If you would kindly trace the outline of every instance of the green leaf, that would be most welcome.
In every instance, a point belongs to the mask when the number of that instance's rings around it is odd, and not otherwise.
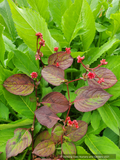
[[[31,5],[32,9],[34,9],[36,11],[47,21],[48,21],[50,17],[49,13],[50,15],[48,5],[48,0],[43,0],[45,1],[41,0],[27,0],[30,5]]]
[[[55,151],[55,146],[54,142],[53,142],[49,140],[44,140],[46,141],[43,141],[37,145],[32,153],[38,155],[38,156],[47,157],[54,153]]]
[[[9,110],[1,101],[0,104],[0,119],[3,119],[8,120],[9,118]]]
[[[3,29],[3,27],[0,23],[0,60],[3,66],[4,66],[4,57],[5,51],[5,47],[2,35]]]
[[[71,0],[48,0],[49,4],[50,11],[52,15],[54,21],[59,27],[60,29],[61,27],[61,20],[63,15],[67,8],[69,8],[72,3]]]
[[[83,46],[83,47],[86,51],[92,42],[95,34],[95,23],[93,15],[89,5],[88,4],[86,0],[82,1],[84,0],[78,1],[80,0],[76,0],[66,11],[63,16],[62,21],[62,26],[63,32],[69,44],[76,36],[77,35],[79,35],[79,31],[82,29],[86,30],[84,31],[86,32],[81,35],[81,37],[80,35]]]
[[[110,7],[108,9],[106,13],[106,17],[109,18],[110,18],[110,15],[117,12],[119,8],[119,0],[113,0]]]
[[[24,74],[16,74],[11,76],[5,80],[3,85],[7,91],[8,90],[11,94],[12,93],[16,95],[19,95],[26,96],[32,93],[34,89],[34,83],[33,79],[32,79],[26,75]]]
[[[119,137],[116,133],[115,135],[115,131],[114,133],[110,128],[106,128],[103,133],[103,137],[104,136],[108,138],[112,141],[118,146],[119,144]]]
[[[13,51],[13,49],[14,51],[16,47],[10,39],[3,35],[3,38],[5,46],[5,50],[7,50],[9,52]],[[9,57],[9,54],[8,55]]]
[[[5,89],[4,88],[3,92],[6,99],[10,106],[17,112],[21,114],[30,119],[33,119],[34,115],[34,113],[36,106],[36,101],[32,101],[30,100],[32,96],[35,96],[34,93],[31,94],[27,96],[20,96],[12,94]]]
[[[98,23],[95,23],[96,30],[99,32],[103,32],[108,29],[108,28]]]
[[[17,2],[19,6],[24,7],[28,7],[28,3],[26,2],[29,0],[16,0],[16,4]]]
[[[89,124],[91,117],[91,111],[89,112],[85,112],[82,117],[82,121],[84,121]]]
[[[63,143],[62,144],[62,148],[61,146],[63,153],[67,156],[76,155],[76,147],[73,143],[69,142],[65,142]]]
[[[61,48],[66,48],[64,47],[68,46],[68,43],[63,34],[60,30],[54,29],[49,29],[50,32],[53,38],[58,42],[59,42]]]
[[[102,4],[101,1],[97,0],[90,0],[90,2],[88,2],[93,13],[94,17],[95,19],[100,10]],[[89,0],[87,0],[87,1],[88,1]]]
[[[41,32],[43,34],[43,38],[45,41],[45,47],[42,47],[41,50],[45,55],[51,55],[53,51],[54,47],[58,46],[58,44],[51,36],[49,31],[47,27],[47,25],[45,21],[38,13],[33,11],[30,9],[21,9],[16,6],[11,0],[8,0],[11,10],[12,14],[15,24],[17,31],[19,35],[24,41],[32,50],[36,51],[36,47],[37,37],[34,35],[38,32]]]
[[[32,138],[30,132],[28,130],[24,129],[21,129],[19,128],[15,130],[14,133],[14,137],[8,140],[7,143],[6,148],[6,152],[7,158],[9,158],[13,156],[15,156],[22,152],[23,150],[29,146],[30,146],[31,142],[32,142]]]
[[[6,149],[6,144],[9,139],[13,137],[14,133],[14,129],[4,129],[6,130],[1,130],[0,133],[0,138],[1,136],[0,141],[0,151],[3,152],[0,156],[0,158],[1,160],[5,160],[6,158],[6,151],[5,147]]]
[[[21,71],[29,76],[31,76],[29,75],[33,72],[38,72],[36,73],[40,74],[40,71],[37,65],[32,61],[30,57],[23,53],[17,50],[15,50],[14,53],[15,57],[14,55],[13,61],[14,65]],[[34,58],[35,60],[35,57]]]
[[[100,56],[108,50],[116,43],[120,42],[118,39],[114,38],[111,39],[100,47],[101,48],[96,49],[92,54],[88,55],[89,56],[89,60],[85,60],[84,62],[85,64],[89,64],[89,65],[96,61]]]
[[[5,22],[6,23],[9,30],[9,34],[10,34],[12,40],[15,40],[16,36],[17,36],[16,31],[12,17],[9,5],[7,1],[8,0],[4,0],[0,5],[0,14],[2,15]]]
[[[118,126],[117,118],[115,113],[111,106],[109,104],[105,104],[105,105],[99,108],[98,107],[98,112],[99,112],[105,124],[112,130],[117,134],[119,135],[119,131]]]
[[[30,125],[34,122],[33,121],[32,119],[20,119],[22,120],[18,120],[14,122],[7,124],[0,124],[0,130],[8,129],[13,128],[25,126]]]
[[[91,116],[91,124],[94,129],[94,130],[98,129],[99,125],[100,125],[101,117],[98,111],[96,110],[94,111],[93,112]]]
[[[111,157],[109,157],[107,158],[116,159],[120,159],[120,151],[118,147],[110,140],[106,137],[102,136],[104,137],[98,137],[94,135],[91,134],[89,135],[85,138],[85,142],[86,144],[89,148],[93,154],[99,154],[104,156],[104,154],[106,154]]]
[[[77,160],[90,160],[89,157],[92,157],[92,155],[91,155],[81,146],[76,146],[77,154],[79,159]],[[92,160],[95,160],[93,157]],[[86,159],[83,158],[84,156],[85,158]],[[88,157],[89,158],[87,158],[87,157]]]

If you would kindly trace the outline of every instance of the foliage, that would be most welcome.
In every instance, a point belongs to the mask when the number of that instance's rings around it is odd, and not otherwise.
[[[120,47],[120,18],[119,0],[114,0],[110,2],[106,0],[35,0],[0,0],[0,68],[1,72],[0,77],[0,159],[5,160],[9,159],[13,160],[22,159],[20,160],[54,159],[75,159],[75,155],[79,160],[82,155],[88,156],[93,156],[93,159],[102,159],[94,156],[100,155],[103,156],[108,155],[107,159],[120,159],[119,141],[120,119],[119,101],[120,93],[119,87],[120,85],[120,76],[119,72],[120,68],[120,55],[119,51]]]

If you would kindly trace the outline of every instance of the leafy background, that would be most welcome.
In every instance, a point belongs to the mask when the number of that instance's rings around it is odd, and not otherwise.
[[[120,11],[119,0],[108,1],[106,0],[62,0],[15,0],[0,0],[0,72],[0,130],[0,152],[4,152],[0,156],[2,160],[6,159],[5,147],[8,140],[13,137],[15,128],[30,128],[33,121],[34,112],[36,107],[35,94],[34,92],[27,97],[13,95],[7,91],[2,85],[5,80],[13,74],[22,73],[26,74],[30,77],[31,72],[37,71],[40,77],[41,67],[35,59],[36,47],[36,39],[35,32],[41,32],[45,41],[45,47],[42,47],[43,57],[43,62],[47,65],[48,56],[52,54],[54,47],[59,47],[59,49],[64,51],[66,47],[71,47],[71,55],[74,59],[79,55],[85,55],[84,64],[88,64],[94,67],[99,64],[99,62],[103,57],[108,63],[105,67],[111,70],[117,78],[118,82],[112,87],[106,90],[109,94],[113,95],[105,105],[93,111],[83,113],[78,111],[73,106],[69,115],[72,119],[83,120],[89,124],[86,135],[80,140],[74,143],[77,149],[77,154],[116,154],[116,159],[120,159],[120,109],[119,111],[120,103],[120,73],[119,75],[120,67]],[[39,88],[39,97],[41,98],[53,91],[62,92],[67,98],[67,89],[64,84],[54,87],[43,79],[42,78]],[[65,70],[65,78],[71,80],[78,78],[85,72],[82,66],[76,63],[75,59],[71,67]],[[87,85],[87,82],[78,81],[74,83],[69,84],[70,96],[72,101],[75,99],[76,95],[74,91],[81,87]],[[38,132],[46,129],[40,124],[39,124],[36,119],[34,136],[36,136]],[[18,155],[15,159],[25,159],[26,149],[23,154]],[[64,119],[66,115],[66,112],[59,115]],[[30,154],[26,159],[31,159]]]

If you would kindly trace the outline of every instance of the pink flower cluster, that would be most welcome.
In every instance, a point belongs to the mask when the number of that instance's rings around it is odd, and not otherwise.
[[[38,75],[37,72],[33,72],[30,74],[32,78],[37,78]]]
[[[76,126],[74,127],[79,128],[77,120],[75,120],[71,121],[70,118],[71,117],[67,117],[68,126]]]

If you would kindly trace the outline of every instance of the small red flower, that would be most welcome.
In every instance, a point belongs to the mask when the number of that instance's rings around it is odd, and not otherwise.
[[[88,78],[90,79],[94,79],[95,78],[95,74],[91,72],[88,73]]]
[[[74,126],[77,128],[79,128],[79,126],[77,125]]]
[[[41,38],[41,42],[40,40],[39,44],[44,47],[45,45],[44,41],[45,42],[46,41]]]
[[[67,48],[65,49],[67,54],[70,54],[71,53],[70,49],[72,48]]]
[[[43,37],[42,33],[38,32],[37,34],[36,32],[36,36],[39,38],[43,38]]]
[[[30,74],[32,78],[37,78],[38,75],[37,72],[33,72]]]
[[[105,59],[103,59],[99,62],[103,65],[106,65],[108,62],[107,63]]]
[[[80,63],[85,57],[84,56],[82,57],[78,56],[77,58],[77,60],[78,58],[77,63]]]
[[[56,51],[57,52],[59,48],[60,47],[54,47],[54,51]]]
[[[104,78],[100,78],[98,81],[98,82],[100,85],[103,81],[104,83]]]
[[[56,67],[59,67],[60,66],[58,62],[56,63]]]

